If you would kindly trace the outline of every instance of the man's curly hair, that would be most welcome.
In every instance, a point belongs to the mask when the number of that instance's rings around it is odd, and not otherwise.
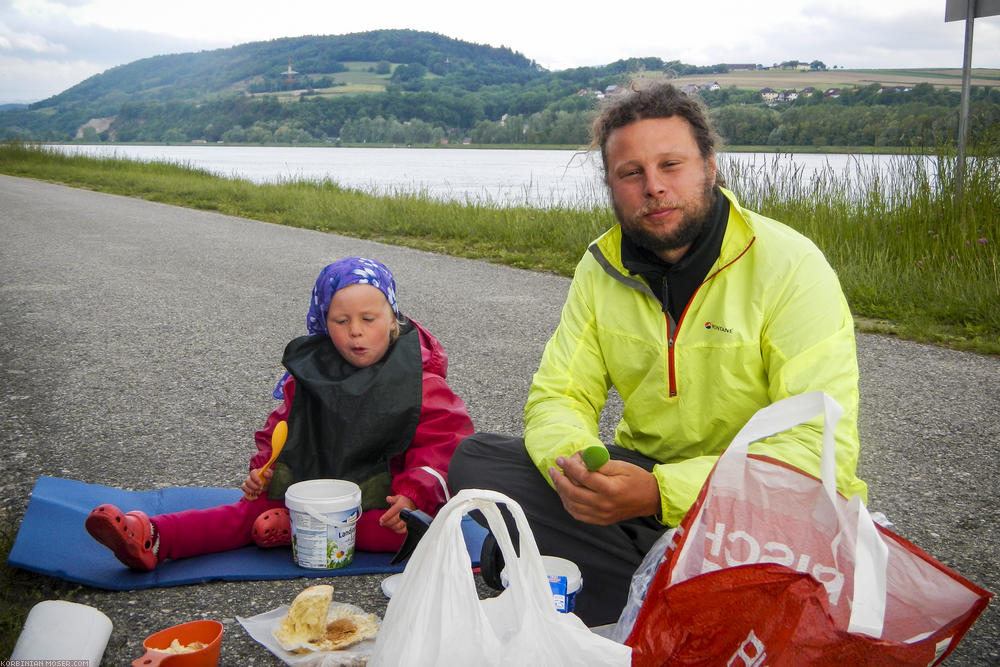
[[[640,120],[664,118],[679,116],[688,121],[702,157],[706,159],[713,155],[721,139],[711,127],[705,108],[697,98],[685,94],[670,83],[660,82],[640,87],[633,83],[627,92],[609,97],[607,103],[592,125],[593,138],[591,148],[600,148],[605,175],[608,168],[607,162],[606,145],[609,135],[615,130]]]

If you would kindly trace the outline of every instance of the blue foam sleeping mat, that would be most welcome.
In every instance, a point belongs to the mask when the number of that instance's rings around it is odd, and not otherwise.
[[[86,532],[84,522],[90,511],[100,504],[111,503],[125,510],[140,510],[151,516],[188,509],[198,509],[236,502],[242,494],[238,489],[189,487],[137,492],[59,478],[43,476],[37,480],[8,560],[12,566],[86,585],[109,590],[130,590],[191,584],[215,580],[269,580],[401,572],[406,564],[389,565],[394,554],[356,551],[353,562],[346,567],[326,570],[303,568],[293,563],[290,548],[263,549],[252,545],[235,550],[164,562],[151,572],[136,572],[124,566]],[[477,566],[485,530],[467,516],[463,520],[463,532],[473,567]]]

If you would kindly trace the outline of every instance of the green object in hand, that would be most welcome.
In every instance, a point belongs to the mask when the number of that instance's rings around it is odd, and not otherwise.
[[[589,471],[596,471],[609,461],[610,457],[608,450],[603,445],[593,445],[586,448],[581,451],[581,456],[586,466]]]

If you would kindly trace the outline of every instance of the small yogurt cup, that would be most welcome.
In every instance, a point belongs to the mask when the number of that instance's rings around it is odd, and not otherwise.
[[[552,556],[541,556],[552,591],[554,605],[560,613],[569,613],[574,611],[576,596],[582,588],[582,575],[577,565],[570,560]],[[509,584],[505,569],[501,574],[501,582],[506,589]]]

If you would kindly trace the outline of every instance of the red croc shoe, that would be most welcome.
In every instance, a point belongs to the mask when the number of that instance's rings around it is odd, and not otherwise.
[[[116,506],[105,504],[94,509],[86,519],[85,526],[89,534],[100,543],[112,550],[116,558],[130,568],[145,571],[152,571],[159,561],[154,549],[153,526],[146,514],[140,511],[131,511],[124,515]]]
[[[291,528],[289,511],[285,508],[276,508],[264,512],[257,517],[252,528],[252,538],[255,544],[261,547],[268,547],[285,546],[291,544]]]

